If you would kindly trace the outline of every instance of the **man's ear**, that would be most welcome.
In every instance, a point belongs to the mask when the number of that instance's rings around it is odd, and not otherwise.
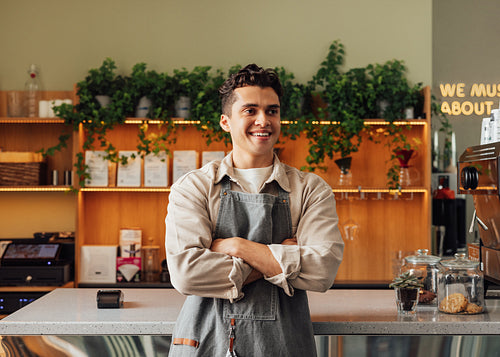
[[[222,113],[220,120],[220,125],[223,130],[227,132],[230,132],[230,128],[231,130],[229,123],[229,119],[230,119],[227,115],[223,114]]]

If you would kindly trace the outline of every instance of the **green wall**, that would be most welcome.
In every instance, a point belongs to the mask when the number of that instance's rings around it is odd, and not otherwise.
[[[43,90],[71,90],[76,82],[83,79],[89,69],[99,67],[106,56],[113,58],[122,73],[129,73],[135,63],[146,62],[150,69],[171,73],[173,69],[185,67],[189,69],[196,65],[208,65],[226,70],[233,65],[253,62],[266,67],[282,66],[296,74],[297,81],[306,82],[311,78],[325,57],[331,42],[338,39],[346,46],[346,68],[388,61],[393,59],[404,60],[408,68],[410,81],[431,85],[432,79],[432,0],[288,0],[255,0],[251,1],[229,0],[202,1],[186,0],[43,0],[0,0],[0,90],[23,89],[29,64],[34,63],[40,65]],[[0,212],[0,238],[31,237],[33,232],[74,230],[76,212],[75,195],[18,195],[2,193]]]
[[[82,1],[62,0],[0,0],[0,90],[22,89],[27,76],[26,69],[31,62],[40,64],[42,84],[46,90],[68,90],[87,73],[87,69],[98,67],[106,56],[113,58],[121,71],[128,73],[135,62],[146,62],[151,69],[168,72],[175,68],[205,65],[226,69],[235,64],[257,63],[263,66],[282,66],[295,73],[298,80],[304,82],[311,78],[326,55],[328,47],[333,40],[339,39],[346,47],[346,67],[353,67],[395,59],[404,60],[410,71],[409,76],[412,81],[431,85],[431,22],[432,0],[411,1],[405,0],[292,0],[288,1],[268,0],[241,1],[237,0],[196,1],[192,0],[86,0]]]

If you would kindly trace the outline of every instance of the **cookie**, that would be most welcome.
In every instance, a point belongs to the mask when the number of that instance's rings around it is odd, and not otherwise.
[[[448,296],[440,302],[439,306],[439,310],[449,313],[458,313],[464,311],[468,303],[468,301],[466,297],[462,294],[458,293],[455,293]]]
[[[436,295],[434,292],[426,290],[422,290],[420,294],[419,295],[419,303],[428,304],[430,303],[435,299]]]
[[[465,311],[469,314],[475,314],[480,313],[484,310],[483,309],[482,307],[477,305],[477,304],[472,303],[468,303],[466,306]]]

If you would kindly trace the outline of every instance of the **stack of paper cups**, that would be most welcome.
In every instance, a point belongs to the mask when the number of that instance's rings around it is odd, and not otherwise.
[[[48,117],[49,109],[49,101],[45,100],[40,100],[39,103],[39,117],[43,118]]]

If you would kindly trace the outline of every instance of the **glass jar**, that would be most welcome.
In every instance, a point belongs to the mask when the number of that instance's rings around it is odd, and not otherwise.
[[[419,304],[433,305],[437,305],[437,295],[438,287],[437,280],[439,269],[439,262],[442,258],[428,254],[428,249],[420,249],[416,251],[416,255],[408,256],[404,258],[404,262],[401,271],[406,272],[408,271],[419,278],[421,282],[424,286],[419,296]]]
[[[438,303],[439,311],[452,314],[476,314],[484,312],[485,308],[484,303],[484,279],[483,274],[479,268],[479,262],[473,261],[467,259],[465,253],[456,253],[455,259],[441,260],[440,264],[443,267],[438,275]]]

